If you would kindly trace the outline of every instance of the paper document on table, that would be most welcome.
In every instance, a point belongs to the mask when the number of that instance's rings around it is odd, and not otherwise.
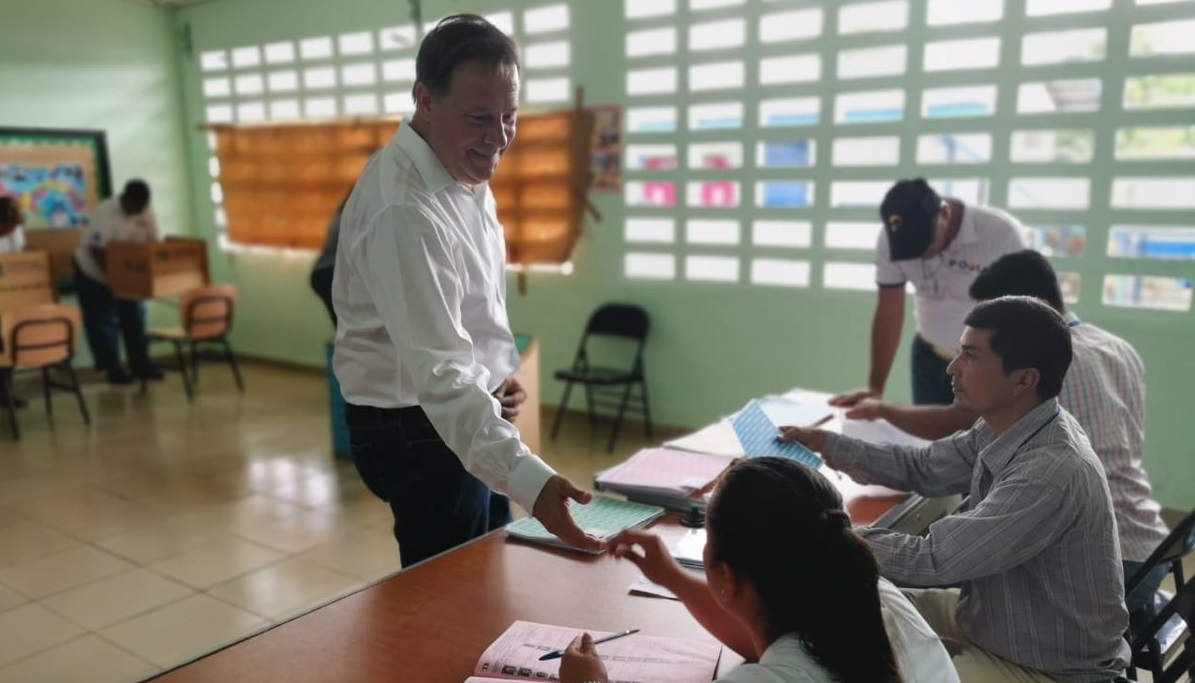
[[[827,405],[813,405],[801,402],[788,397],[777,397],[773,396],[762,398],[756,401],[763,412],[776,427],[787,426],[814,426],[834,416],[834,410]]]
[[[842,435],[854,438],[874,444],[890,444],[904,446],[922,447],[927,445],[931,442],[917,437],[901,430],[885,420],[866,421],[862,420],[843,420]]]
[[[721,652],[721,646],[713,640],[683,639],[634,634],[598,645],[597,649],[607,668],[610,680],[631,683],[707,683],[713,679]],[[586,630],[596,639],[611,633],[582,628],[570,628],[520,621],[516,621],[484,651],[475,668],[473,682],[489,678],[503,680],[553,680],[559,677],[560,659],[540,661],[542,655],[567,647],[574,638]]]
[[[729,455],[735,456],[744,454],[744,449],[736,434],[732,423],[728,420],[721,420],[694,433],[677,439],[665,442],[664,446],[702,453]]]
[[[706,543],[706,529],[700,529],[690,529],[670,547],[670,552],[680,565],[692,569],[704,569],[704,551]]]
[[[821,468],[822,459],[797,441],[781,442],[777,440],[778,428],[766,415],[757,401],[752,400],[733,418],[733,426],[739,440],[742,444],[747,457],[776,456],[791,459],[814,469]]]
[[[680,600],[672,591],[660,585],[655,583],[644,577],[640,576],[633,581],[629,589],[629,593],[634,594],[676,600]]]
[[[661,506],[647,505],[600,496],[595,496],[589,504],[583,505],[569,500],[570,511],[577,525],[587,533],[604,540],[626,529],[643,526],[661,516],[665,512]],[[506,525],[507,534],[514,538],[548,545],[559,548],[582,551],[565,543],[545,528],[536,518],[527,517]]]
[[[733,456],[703,453],[665,448],[653,448],[639,451],[625,462],[602,473],[597,479],[598,485],[603,488],[616,489],[630,487],[660,489],[691,492],[702,489],[715,480],[734,460]]]

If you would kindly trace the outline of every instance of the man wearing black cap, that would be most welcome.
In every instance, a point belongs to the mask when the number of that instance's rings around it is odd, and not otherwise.
[[[879,294],[873,320],[871,339],[871,362],[867,388],[834,396],[830,403],[847,408],[866,398],[881,398],[900,340],[905,311],[905,286],[911,282],[915,291],[917,333],[911,347],[912,398],[916,404],[952,404],[953,394],[946,368],[957,352],[957,341],[963,332],[963,320],[973,305],[968,291],[979,271],[1003,255],[1023,249],[1023,227],[1014,217],[994,208],[967,205],[957,198],[939,196],[923,178],[898,181],[887,193],[879,209],[883,227],[878,238],[876,257]]]

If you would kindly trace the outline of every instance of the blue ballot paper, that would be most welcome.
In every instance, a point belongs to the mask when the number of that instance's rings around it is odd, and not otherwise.
[[[747,457],[776,456],[788,458],[815,469],[821,468],[822,459],[800,443],[795,441],[782,443],[777,441],[778,427],[767,416],[758,402],[753,400],[744,407],[733,419],[733,427]]]

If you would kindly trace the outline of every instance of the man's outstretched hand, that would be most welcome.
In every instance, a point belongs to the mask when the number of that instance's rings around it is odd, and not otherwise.
[[[554,475],[546,482],[533,507],[532,516],[541,522],[545,528],[566,543],[580,549],[594,551],[605,550],[605,542],[584,532],[575,522],[570,512],[568,502],[571,499],[583,504],[589,503],[592,499],[592,494],[577,488],[561,475]]]

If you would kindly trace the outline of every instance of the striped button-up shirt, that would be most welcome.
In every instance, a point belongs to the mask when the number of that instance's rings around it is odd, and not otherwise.
[[[827,463],[863,483],[875,483],[932,496],[969,493],[969,509],[933,523],[924,538],[882,529],[859,529],[871,546],[886,578],[910,586],[962,585],[957,624],[974,644],[1017,665],[1041,671],[1056,679],[1081,683],[1112,678],[1128,663],[1128,647],[1122,636],[1128,624],[1119,545],[1108,487],[1102,467],[1077,421],[1051,398],[997,437],[981,418],[972,429],[920,448],[873,445],[840,435],[828,434],[824,451]]]
[[[1123,560],[1142,563],[1164,539],[1169,531],[1160,516],[1160,505],[1152,499],[1150,483],[1142,464],[1145,436],[1145,368],[1140,357],[1128,342],[1091,324],[1083,323],[1073,316],[1067,316],[1072,327],[1073,360],[1062,386],[1058,401],[1080,422],[1095,452],[1104,465],[1116,517]]]

